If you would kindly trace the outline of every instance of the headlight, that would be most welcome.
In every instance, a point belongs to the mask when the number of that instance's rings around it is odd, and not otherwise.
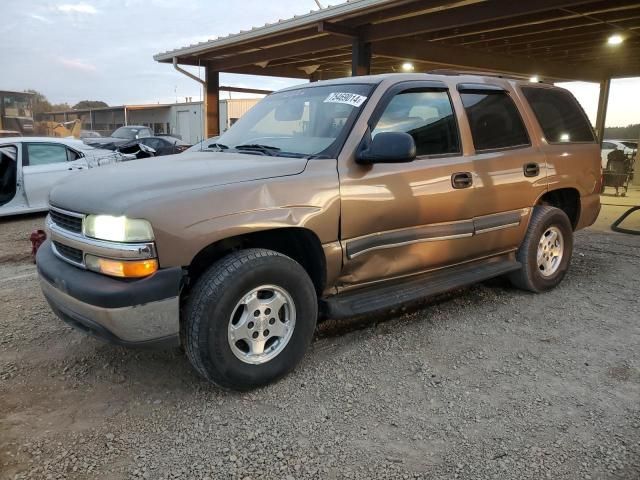
[[[148,221],[140,219],[130,219],[124,216],[117,217],[106,215],[89,215],[84,219],[83,226],[83,232],[86,236],[98,239],[121,242],[135,242],[150,241],[154,240],[153,231],[151,225]]]

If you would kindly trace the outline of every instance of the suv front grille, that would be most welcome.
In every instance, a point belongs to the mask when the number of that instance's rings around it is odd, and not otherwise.
[[[77,217],[57,210],[52,209],[49,211],[52,222],[64,229],[76,233],[82,233],[82,217]]]
[[[79,264],[83,264],[83,253],[81,250],[62,244],[58,242],[54,241],[53,243],[57,252],[63,257],[68,260],[75,263]]]

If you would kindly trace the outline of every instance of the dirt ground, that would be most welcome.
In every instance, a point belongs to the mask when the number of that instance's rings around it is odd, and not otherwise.
[[[249,394],[225,393],[199,379],[180,351],[129,350],[105,344],[72,330],[51,313],[39,290],[26,236],[42,224],[43,216],[0,221],[0,478],[98,478],[297,479],[301,478],[558,479],[640,479],[640,237],[613,233],[606,228],[624,207],[607,206],[595,227],[577,234],[571,271],[558,289],[543,295],[526,294],[496,280],[453,293],[408,310],[365,319],[323,324],[301,367],[280,382]],[[602,202],[620,204],[621,198],[605,196]],[[627,226],[640,226],[640,221],[631,218]]]

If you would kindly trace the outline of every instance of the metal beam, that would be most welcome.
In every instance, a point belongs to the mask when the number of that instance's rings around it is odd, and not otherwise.
[[[534,3],[524,1],[502,0],[494,0],[489,4],[485,2],[412,17],[373,25],[363,28],[362,38],[366,41],[378,41],[392,38],[403,37],[452,28],[457,28],[481,23],[494,20],[533,14],[547,10],[573,6],[588,3],[588,0],[572,1],[544,0],[538,0]]]
[[[473,50],[455,46],[446,46],[432,42],[419,42],[397,39],[392,42],[378,42],[373,44],[373,51],[374,55],[405,60],[412,60],[436,63],[458,68],[474,68],[514,74],[525,75],[537,74],[543,77],[557,79],[572,80],[599,81],[601,77],[596,70],[584,67],[568,67],[562,63],[548,62],[532,58],[498,55],[478,50]]]
[[[205,69],[205,94],[204,98],[205,118],[205,139],[220,134],[219,107],[219,72],[207,66]]]
[[[288,58],[334,49],[343,46],[347,46],[351,43],[350,40],[341,36],[326,36],[319,38],[315,38],[294,43],[271,48],[262,49],[258,51],[231,56],[225,59],[210,62],[212,67],[221,71],[226,71],[240,67],[251,65],[261,62],[266,62],[277,59]]]
[[[352,60],[351,75],[356,76],[369,75],[371,70],[371,43],[364,42],[357,38],[355,38],[352,43]]]
[[[609,94],[610,90],[611,78],[604,79],[600,83],[600,88],[598,106],[595,129],[600,145],[602,142],[604,137],[604,133],[606,118],[608,104]]]
[[[356,29],[351,28],[336,24],[324,21],[317,24],[318,32],[323,33],[327,33],[346,37],[353,38],[358,36]]]

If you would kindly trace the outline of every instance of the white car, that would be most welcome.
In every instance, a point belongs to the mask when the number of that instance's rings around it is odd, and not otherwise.
[[[607,168],[608,154],[615,150],[621,150],[624,154],[631,155],[636,153],[638,149],[638,142],[629,141],[625,140],[608,140],[604,139],[602,143],[601,150],[602,166],[603,170]]]
[[[125,156],[117,152],[90,147],[79,140],[62,138],[34,137],[10,137],[0,139],[0,217],[10,215],[43,211],[48,210],[48,195],[52,186],[65,177],[90,168],[121,161]]]

